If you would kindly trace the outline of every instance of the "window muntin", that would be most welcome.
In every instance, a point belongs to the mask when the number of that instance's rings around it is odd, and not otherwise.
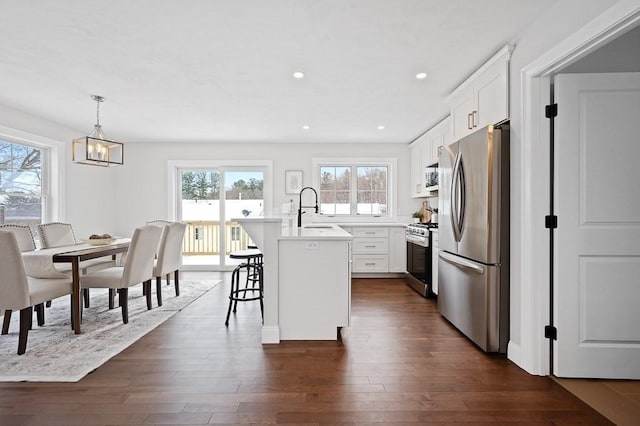
[[[351,195],[351,168],[342,166],[321,166],[320,169],[321,182],[320,187],[320,213],[332,215],[347,215],[351,214],[351,207],[350,203]]]
[[[389,204],[391,197],[389,190],[391,170],[391,164],[361,163],[354,161],[352,162],[342,162],[338,164],[318,163],[318,167],[320,194],[320,213],[324,215],[357,216],[389,216]]]
[[[356,167],[357,171],[357,214],[362,215],[386,215],[388,210],[387,199],[388,199],[387,188],[388,166],[367,166],[365,167]]]
[[[0,223],[23,224],[28,225],[41,223],[45,205],[45,198],[43,180],[43,150],[27,145],[19,144],[4,140],[0,140]]]

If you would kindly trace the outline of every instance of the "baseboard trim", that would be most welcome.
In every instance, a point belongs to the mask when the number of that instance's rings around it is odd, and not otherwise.
[[[280,344],[280,330],[278,326],[263,326],[262,331],[262,344]]]

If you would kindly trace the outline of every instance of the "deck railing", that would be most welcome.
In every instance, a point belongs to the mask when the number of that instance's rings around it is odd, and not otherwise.
[[[183,256],[204,255],[220,255],[220,235],[221,229],[219,221],[184,221],[187,225],[183,242]],[[246,250],[248,245],[252,243],[248,235],[238,222],[231,221],[224,222],[225,244],[225,255],[229,254],[233,251]]]

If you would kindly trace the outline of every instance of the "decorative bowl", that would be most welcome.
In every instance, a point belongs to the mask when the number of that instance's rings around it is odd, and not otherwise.
[[[90,245],[94,246],[105,245],[110,244],[116,240],[117,239],[112,237],[110,238],[92,239],[88,239],[84,240],[84,242]]]

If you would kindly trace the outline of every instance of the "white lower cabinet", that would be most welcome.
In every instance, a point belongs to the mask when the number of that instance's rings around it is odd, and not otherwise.
[[[361,255],[353,254],[353,267],[352,272],[357,273],[373,273],[388,272],[388,255]]]
[[[349,240],[320,239],[297,239],[279,240],[278,245],[279,254],[278,272],[279,326],[281,340],[336,340],[338,328],[350,326],[351,281],[349,270]]]
[[[352,243],[352,273],[404,273],[406,270],[406,252],[405,229],[403,226],[357,226],[341,226],[344,230],[352,234],[353,238]]]
[[[406,258],[407,254],[406,232],[404,227],[391,227],[389,230],[389,273],[405,273],[407,264]]]

